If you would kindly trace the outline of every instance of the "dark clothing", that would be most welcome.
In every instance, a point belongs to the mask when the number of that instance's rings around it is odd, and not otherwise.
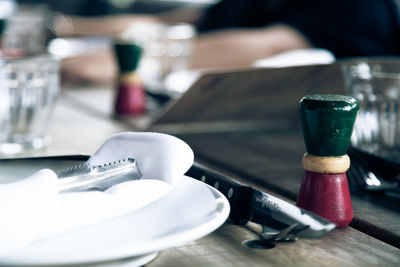
[[[19,5],[23,4],[32,5],[46,5],[51,11],[55,11],[60,12],[64,14],[70,15],[85,16],[96,16],[107,15],[115,13],[115,7],[107,0],[66,0],[62,1],[58,0],[15,0]]]
[[[199,32],[230,28],[247,28],[262,27],[278,23],[287,24],[301,32],[310,42],[313,46],[329,50],[338,58],[344,57],[400,55],[400,26],[397,5],[391,0],[224,0],[209,9],[197,25]]]

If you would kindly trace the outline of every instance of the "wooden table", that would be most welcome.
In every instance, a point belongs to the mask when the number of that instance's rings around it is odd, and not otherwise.
[[[301,156],[305,152],[297,114],[297,102],[306,93],[343,93],[343,87],[339,64],[334,65],[299,67],[280,69],[259,69],[236,71],[220,75],[207,75],[201,79],[183,96],[173,104],[157,110],[151,110],[148,115],[137,118],[117,118],[112,115],[113,91],[108,88],[65,88],[61,94],[54,114],[52,131],[53,145],[35,155],[92,154],[111,135],[118,132],[150,130],[170,133],[186,141],[193,149],[197,161],[222,173],[292,202],[295,201],[304,170],[301,165]],[[251,223],[241,227],[227,222],[213,233],[199,240],[164,251],[147,266],[328,266],[400,266],[400,204],[398,199],[391,200],[353,192],[352,199],[355,218],[349,227],[336,230],[319,239],[302,239],[292,243],[277,243],[274,249],[252,249],[244,245],[245,241],[258,238],[258,228]]]

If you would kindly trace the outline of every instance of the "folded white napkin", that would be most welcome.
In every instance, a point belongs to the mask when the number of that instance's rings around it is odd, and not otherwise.
[[[53,171],[49,170],[42,170],[25,179],[12,183],[4,184],[0,184],[0,212],[1,216],[0,223],[0,255],[3,255],[16,249],[42,236],[45,232],[53,223],[54,214],[58,206],[57,177]]]
[[[185,239],[185,231],[190,229],[193,240],[203,235],[201,226],[215,217],[216,205],[215,198],[207,186],[193,179],[185,178],[178,182],[171,192],[147,205],[130,213],[83,228],[68,233],[63,235],[59,235],[55,238],[39,240],[32,245],[23,248],[0,259],[0,263],[7,265],[16,264],[26,264],[51,265],[55,262],[66,262],[66,257],[73,263],[89,262],[94,259],[98,261],[113,259],[135,255],[139,255],[163,249],[172,241],[170,235],[175,233],[173,242],[182,244],[181,238]],[[63,253],[59,253],[62,248]]]
[[[190,167],[193,163],[194,157],[192,150],[186,143],[179,139],[166,134],[154,133],[138,133],[131,132],[127,133],[122,133],[115,135],[106,141],[96,153],[89,159],[89,163],[93,165],[97,165],[102,163],[130,157],[136,159],[143,178],[148,179],[160,179],[170,184],[174,184]]]
[[[253,63],[253,66],[258,67],[263,67],[278,68],[296,66],[310,65],[317,64],[329,64],[334,62],[335,58],[333,54],[329,51],[325,49],[315,48],[309,49],[299,49],[283,52],[274,56],[263,59],[258,60]]]
[[[176,138],[168,135],[155,133],[121,133],[112,137],[89,159],[89,163],[96,165],[125,158],[135,158],[142,173],[142,179],[123,183],[112,187],[104,192],[86,192],[58,194],[56,174],[52,170],[46,169],[42,170],[25,179],[10,183],[0,184],[0,256],[4,255],[23,247],[33,241],[49,237],[74,230],[125,214],[130,213],[164,196],[173,189],[193,163],[193,152],[187,144]]]

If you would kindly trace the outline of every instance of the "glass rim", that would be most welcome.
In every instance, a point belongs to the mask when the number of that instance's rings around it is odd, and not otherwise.
[[[42,63],[40,64],[47,63],[56,63],[60,62],[60,58],[56,56],[49,53],[41,53],[39,54],[29,55],[18,57],[3,57],[3,58],[5,65],[14,64],[20,65],[21,64],[30,64],[35,63],[33,64]]]
[[[400,79],[400,71],[398,72],[392,71],[394,72],[386,71],[371,71],[372,79],[376,78],[393,79]]]
[[[341,68],[343,73],[346,77],[352,76],[354,78],[358,78],[366,80],[379,79],[400,79],[400,61],[396,62],[386,62],[382,63],[378,62],[371,62],[360,60],[361,61],[346,62],[341,64]]]

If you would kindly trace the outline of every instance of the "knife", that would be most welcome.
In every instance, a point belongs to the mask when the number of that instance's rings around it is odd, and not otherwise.
[[[191,177],[202,181],[216,188],[227,197],[231,207],[231,212],[229,217],[232,222],[238,224],[244,224],[250,221],[262,225],[263,229],[261,237],[267,240],[288,240],[292,234],[300,237],[313,238],[322,236],[335,228],[334,224],[318,216],[297,207],[283,200],[262,192],[215,171],[195,162],[186,174]],[[58,156],[27,158],[0,159],[0,162],[14,161],[59,160],[74,160],[80,162],[87,160],[90,157],[86,155],[69,155],[65,156]],[[66,177],[73,177],[73,171],[70,167],[71,170],[59,171],[60,179],[70,179]],[[135,161],[135,166],[131,172],[138,172],[132,176],[128,175],[129,179],[137,179],[140,175],[140,171]],[[93,185],[85,188],[89,189],[97,187]],[[90,172],[86,165],[86,172]],[[59,190],[63,191],[61,184]]]
[[[269,240],[288,240],[290,236],[309,238],[315,238],[320,237],[329,232],[335,228],[335,224],[328,221],[312,213],[302,209],[288,202],[239,182],[222,174],[197,163],[195,163],[186,174],[196,179],[200,180],[217,189],[226,196],[231,206],[231,212],[229,217],[232,222],[238,224],[244,224],[250,221],[262,225],[263,229],[262,238]]]

